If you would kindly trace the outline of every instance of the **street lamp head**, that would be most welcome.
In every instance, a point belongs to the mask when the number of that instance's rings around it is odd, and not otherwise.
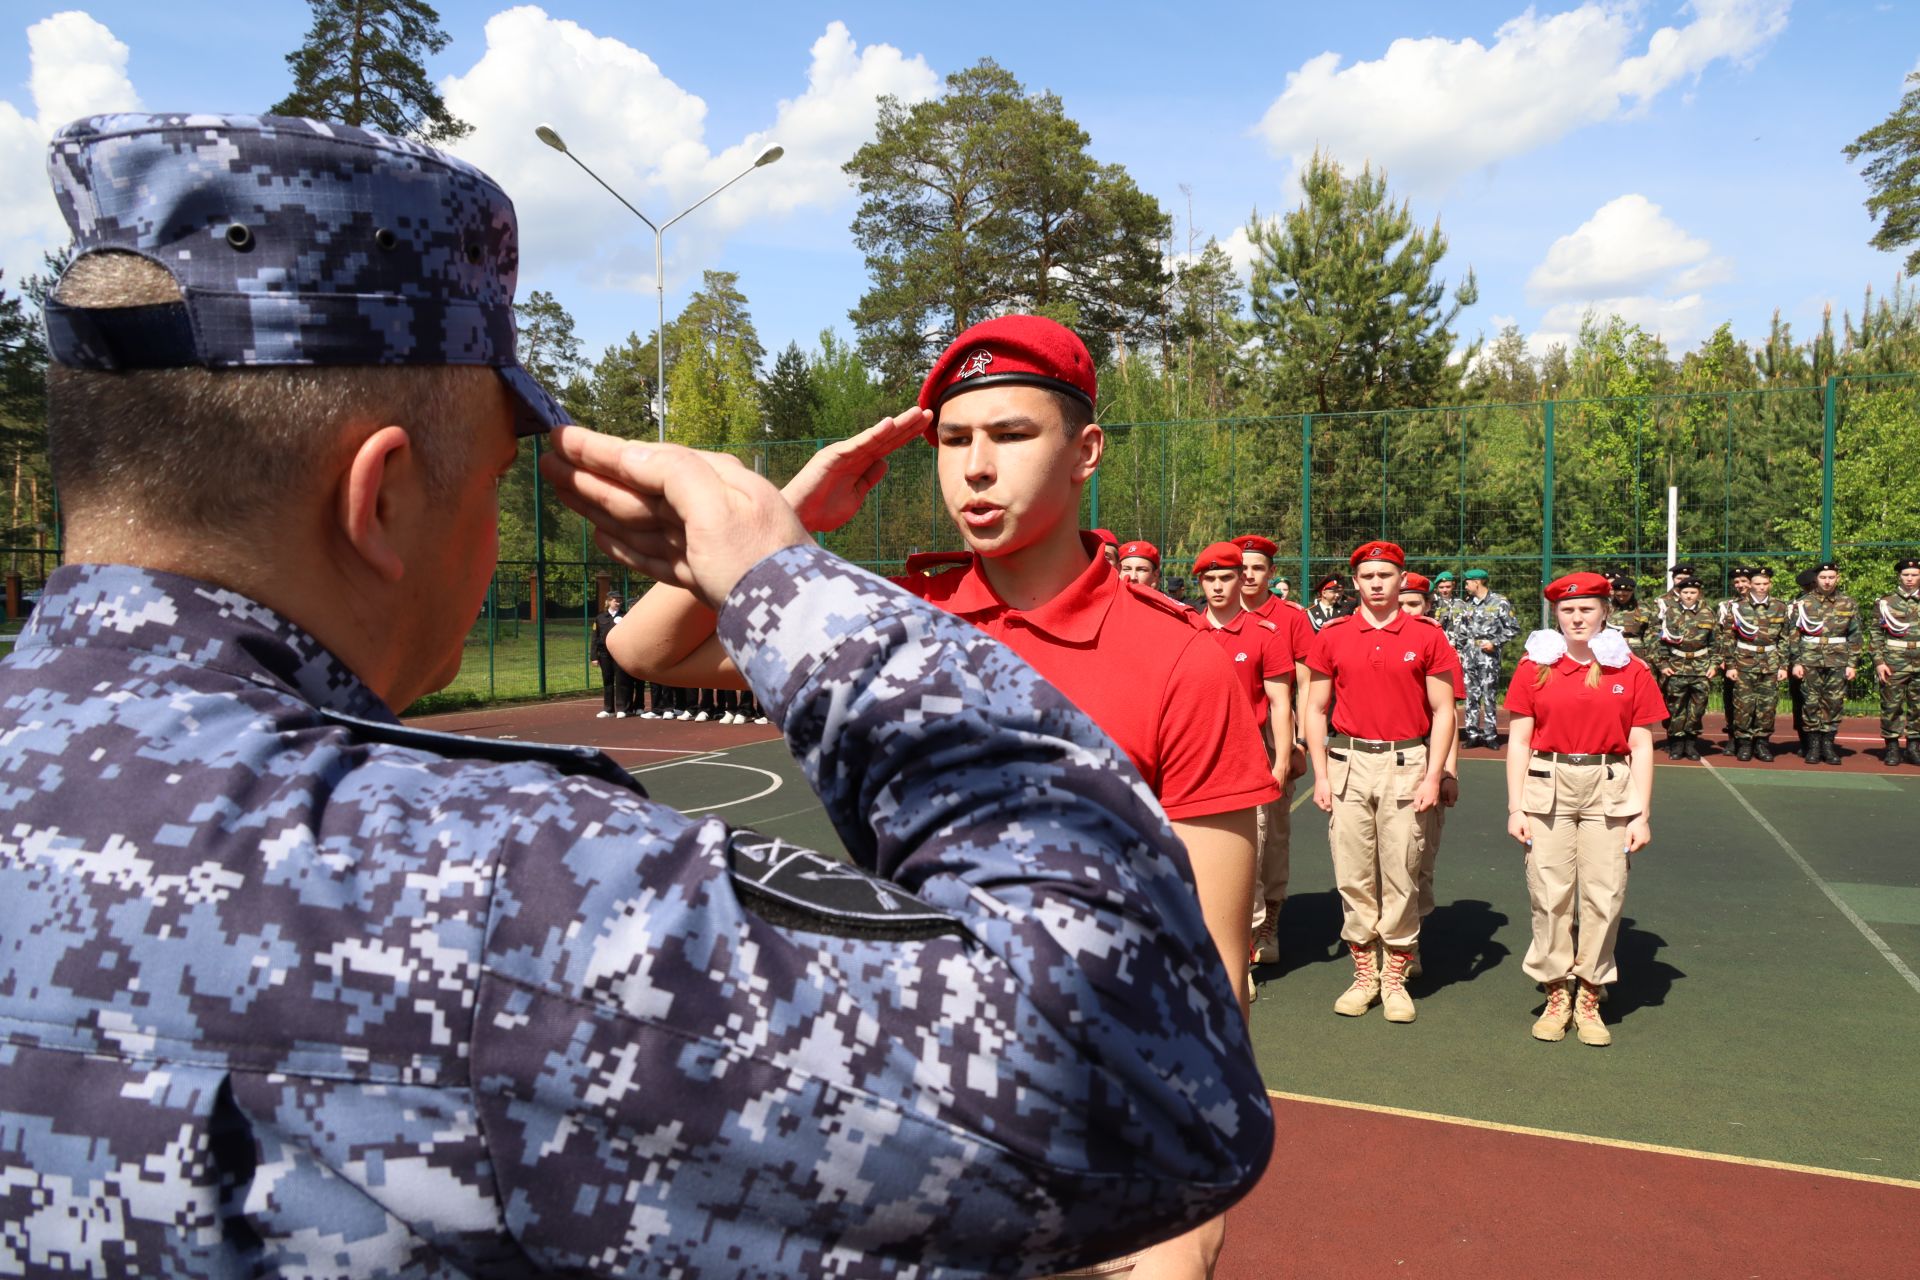
[[[561,137],[549,124],[539,124],[535,130],[536,137],[547,146],[562,153],[567,153],[568,149],[566,143]]]
[[[784,153],[784,148],[778,145],[767,148],[754,162],[754,168],[766,166],[780,159]]]

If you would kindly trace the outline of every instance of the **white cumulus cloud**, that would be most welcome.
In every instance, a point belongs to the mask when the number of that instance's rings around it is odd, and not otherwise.
[[[1626,293],[1683,274],[1680,287],[1697,289],[1725,278],[1725,262],[1713,258],[1710,243],[1688,234],[1642,194],[1628,193],[1608,202],[1575,231],[1556,240],[1527,280],[1528,296],[1536,301]]]
[[[1570,341],[1589,309],[1601,317],[1614,313],[1663,337],[1671,345],[1681,345],[1700,335],[1708,303],[1702,291],[1733,276],[1730,260],[1714,254],[1711,243],[1686,231],[1643,195],[1631,192],[1609,201],[1572,232],[1555,240],[1529,277],[1526,286],[1529,300],[1548,307],[1530,344],[1539,349],[1554,341]]]
[[[1318,146],[1351,166],[1370,160],[1406,188],[1435,191],[1475,171],[1556,141],[1577,128],[1632,114],[1668,88],[1720,61],[1750,62],[1784,29],[1791,0],[1691,0],[1684,25],[1660,27],[1636,49],[1645,5],[1639,0],[1589,0],[1573,10],[1543,15],[1530,8],[1500,26],[1491,44],[1434,37],[1394,40],[1380,58],[1344,65],[1339,53],[1323,52],[1288,74],[1285,87],[1255,128],[1275,154],[1289,158],[1296,168]]]
[[[62,11],[27,27],[30,62],[29,90],[33,100],[32,114],[11,102],[0,99],[0,169],[11,177],[0,189],[0,269],[9,292],[17,288],[22,277],[38,269],[42,252],[65,243],[69,237],[45,176],[45,145],[60,126],[84,115],[140,109],[141,103],[127,72],[129,49],[105,26],[81,11]]]
[[[566,159],[536,141],[534,125],[551,123],[581,160],[658,224],[743,170],[770,145],[782,145],[785,156],[737,184],[667,235],[668,260],[709,260],[715,243],[747,222],[844,200],[851,186],[840,168],[872,134],[882,94],[916,102],[936,95],[940,80],[922,59],[886,45],[858,46],[845,24],[833,21],[813,44],[803,92],[769,105],[769,125],[716,150],[705,139],[707,105],[636,48],[529,5],[500,12],[485,24],[486,51],[468,72],[447,79],[441,87],[449,108],[476,128],[456,149],[500,181],[517,203],[526,269],[536,274],[562,267],[589,267],[599,283],[636,289],[653,287],[652,237],[638,221]]]

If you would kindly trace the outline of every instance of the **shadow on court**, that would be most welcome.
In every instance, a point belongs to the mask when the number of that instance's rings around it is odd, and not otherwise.
[[[1472,981],[1500,965],[1512,952],[1496,936],[1509,922],[1509,916],[1485,900],[1465,899],[1437,905],[1421,926],[1422,976],[1408,985],[1415,998],[1436,993],[1452,985]]]
[[[1290,893],[1282,909],[1277,927],[1281,958],[1277,963],[1254,966],[1254,977],[1261,983],[1279,979],[1297,970],[1346,958],[1346,951],[1339,939],[1342,922],[1342,910],[1337,890]]]
[[[1658,958],[1658,954],[1668,944],[1661,936],[1637,927],[1634,918],[1623,918],[1616,944],[1616,956],[1621,979],[1612,986],[1606,1010],[1609,1021],[1621,1020],[1639,1009],[1662,1006],[1675,982],[1687,976],[1684,972]]]

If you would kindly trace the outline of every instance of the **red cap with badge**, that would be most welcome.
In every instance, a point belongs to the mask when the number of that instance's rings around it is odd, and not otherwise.
[[[1193,571],[1197,576],[1215,570],[1230,569],[1237,572],[1242,568],[1241,549],[1230,542],[1218,542],[1205,547],[1196,558]]]
[[[1149,560],[1157,569],[1161,562],[1160,552],[1154,544],[1146,541],[1136,540],[1120,545],[1118,549],[1118,557],[1122,562],[1130,558],[1140,558]]]
[[[1031,385],[1071,395],[1094,408],[1097,390],[1094,366],[1086,346],[1075,333],[1051,319],[1030,315],[1007,315],[975,324],[958,336],[937,361],[923,383],[917,405],[936,414],[945,401],[963,392],[998,385]],[[933,426],[926,433],[929,442],[935,438]]]
[[[1405,565],[1405,554],[1401,547],[1391,542],[1376,540],[1361,545],[1350,555],[1350,567],[1357,569],[1360,564],[1369,561],[1385,561],[1403,569]]]
[[[1253,534],[1245,534],[1232,539],[1232,543],[1243,551],[1251,551],[1272,558],[1277,554],[1279,548],[1275,542],[1262,536]]]
[[[1608,578],[1598,573],[1590,572],[1577,572],[1557,579],[1547,585],[1543,591],[1544,599],[1553,603],[1576,599],[1587,598],[1611,599],[1612,585]]]
[[[1424,594],[1431,594],[1431,582],[1425,575],[1409,571],[1405,575],[1401,590],[1418,592]]]

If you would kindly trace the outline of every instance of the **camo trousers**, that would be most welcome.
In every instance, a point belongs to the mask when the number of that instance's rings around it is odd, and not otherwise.
[[[1881,733],[1884,738],[1920,737],[1920,662],[1893,665],[1891,678],[1880,684],[1881,714]]]
[[[1730,737],[1764,739],[1770,736],[1774,728],[1781,683],[1775,676],[1777,659],[1772,655],[1748,655],[1744,653],[1731,664],[1741,677],[1735,685],[1728,723]]]
[[[1825,733],[1837,731],[1843,714],[1846,682],[1844,668],[1839,666],[1806,666],[1801,680],[1803,695],[1802,726],[1809,733]]]

